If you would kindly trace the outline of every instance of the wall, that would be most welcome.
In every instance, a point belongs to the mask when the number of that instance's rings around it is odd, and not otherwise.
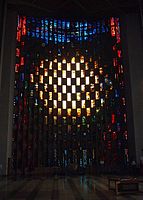
[[[129,71],[128,69],[130,85],[129,83],[129,88],[131,85],[131,98],[127,100],[129,100],[129,104],[132,104],[132,108],[130,107],[130,112],[131,110],[133,111],[129,113],[128,119],[129,117],[129,127],[132,128],[131,132],[135,131],[134,132],[135,136],[133,137],[132,135],[132,141],[130,140],[130,145],[133,151],[132,145],[134,145],[134,137],[135,137],[135,152],[136,153],[132,152],[131,153],[134,158],[134,154],[136,154],[137,163],[139,164],[139,158],[141,154],[141,149],[143,149],[143,41],[141,29],[141,25],[140,16],[137,14],[129,14],[125,16],[124,15],[124,19],[122,19],[124,29],[123,33],[124,41],[124,49],[126,46],[126,55],[128,55],[128,58],[126,57],[124,62],[129,64]],[[133,122],[132,119],[132,114],[133,116]]]
[[[1,80],[0,101],[0,173],[5,174],[3,175],[7,174],[7,172],[8,158],[11,157],[12,129],[13,101],[14,81],[14,72],[15,54],[16,34],[16,13],[14,13],[10,11],[8,11],[6,16],[6,20],[5,29],[3,40],[3,47],[2,51],[3,51],[2,57],[2,61],[1,66],[2,66],[1,76]]]
[[[0,90],[1,88],[1,80],[2,68],[3,50],[4,41],[5,33],[4,35],[5,29],[6,20],[7,6],[7,0],[1,0],[0,3]]]

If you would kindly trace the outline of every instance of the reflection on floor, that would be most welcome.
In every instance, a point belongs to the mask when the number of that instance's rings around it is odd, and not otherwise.
[[[70,176],[65,177],[55,176],[54,177],[44,178],[28,178],[13,180],[11,179],[1,178],[0,183],[0,200],[9,200],[7,199],[14,200],[142,200],[143,198],[143,193],[135,194],[118,195],[117,197],[114,192],[115,191],[109,191],[107,185],[107,178],[105,177],[81,176],[70,177]],[[141,190],[143,189],[142,187]]]

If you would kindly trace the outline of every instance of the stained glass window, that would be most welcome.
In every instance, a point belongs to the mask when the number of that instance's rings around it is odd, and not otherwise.
[[[13,159],[18,169],[26,168],[31,161],[34,167],[43,166],[52,166],[67,167],[74,162],[80,167],[88,167],[104,159],[104,162],[108,167],[114,163],[114,166],[122,163],[125,164],[128,159],[128,141],[126,103],[125,93],[124,70],[122,63],[122,54],[120,32],[120,23],[119,18],[113,17],[91,22],[85,20],[75,22],[63,20],[18,16],[17,33],[16,61],[15,70],[15,82],[13,126]]]

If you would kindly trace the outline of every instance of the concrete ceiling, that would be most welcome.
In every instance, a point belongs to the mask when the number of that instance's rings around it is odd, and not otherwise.
[[[92,17],[110,15],[117,15],[125,13],[138,12],[142,11],[142,0],[54,0],[7,0],[8,2],[8,8],[16,10],[21,13],[24,13],[30,15],[44,15],[58,17],[72,17],[70,18],[77,17],[84,17],[82,18],[88,17]]]

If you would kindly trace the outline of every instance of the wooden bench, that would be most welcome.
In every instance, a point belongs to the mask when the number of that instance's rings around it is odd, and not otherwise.
[[[108,189],[111,190],[111,189],[115,190],[115,191],[117,195],[119,194],[132,193],[139,192],[139,183],[143,181],[141,181],[135,178],[127,178],[113,177],[109,177],[108,180]]]

